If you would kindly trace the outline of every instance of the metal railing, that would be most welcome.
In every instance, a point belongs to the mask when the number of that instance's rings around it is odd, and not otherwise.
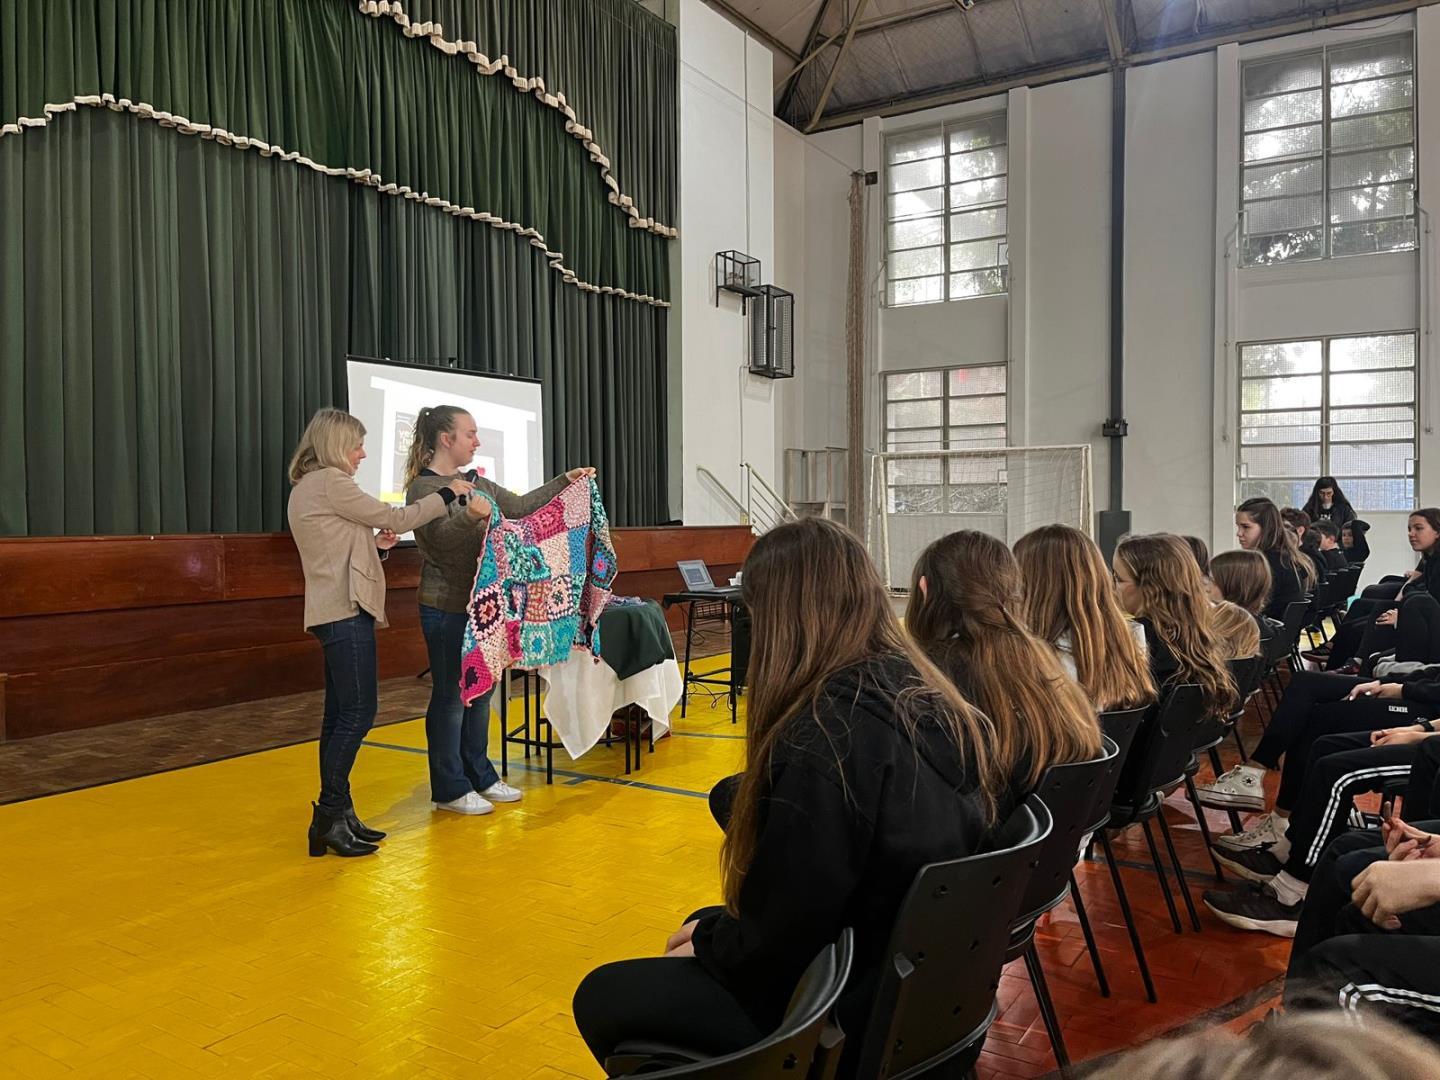
[[[746,505],[749,522],[758,535],[783,523],[798,520],[798,516],[790,505],[763,477],[752,465],[747,462],[742,464],[745,481],[745,491]]]

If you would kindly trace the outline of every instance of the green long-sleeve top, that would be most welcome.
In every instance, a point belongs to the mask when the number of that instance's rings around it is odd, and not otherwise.
[[[489,512],[476,520],[458,500],[450,504],[447,515],[416,529],[414,533],[416,544],[424,559],[418,593],[418,603],[447,612],[462,612],[466,610],[474,585],[478,563],[489,527]],[[527,494],[516,494],[484,478],[478,479],[472,500],[484,495],[494,502],[506,518],[523,517],[533,513],[565,488],[568,479],[563,474]],[[440,475],[426,468],[411,482],[406,491],[407,504],[415,502],[458,478],[460,474]]]

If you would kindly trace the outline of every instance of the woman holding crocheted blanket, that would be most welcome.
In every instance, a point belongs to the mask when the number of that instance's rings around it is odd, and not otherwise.
[[[324,647],[325,704],[319,748],[321,788],[309,831],[309,853],[319,857],[329,850],[346,857],[373,853],[385,833],[366,827],[357,817],[350,794],[349,775],[361,744],[375,717],[378,697],[375,628],[385,626],[385,583],[380,554],[395,545],[397,535],[444,516],[447,506],[474,486],[459,477],[437,486],[429,496],[403,508],[391,506],[363,492],[354,481],[355,470],[366,455],[363,444],[366,429],[355,417],[336,408],[319,409],[305,429],[288,468],[292,488],[286,516],[301,559],[305,580],[305,626]]]
[[[523,517],[539,509],[573,481],[594,474],[594,469],[577,468],[524,495],[516,494],[485,478],[469,474],[475,486],[474,496],[450,506],[447,514],[415,530],[416,544],[424,558],[418,595],[421,623],[429,655],[432,691],[425,719],[432,798],[436,809],[469,815],[489,814],[495,802],[518,802],[523,792],[501,781],[488,757],[490,692],[464,707],[460,695],[460,670],[467,608],[489,525],[492,501],[506,518]],[[480,445],[475,419],[460,407],[445,405],[423,408],[417,417],[406,467],[407,503],[417,504],[456,479],[469,467]]]

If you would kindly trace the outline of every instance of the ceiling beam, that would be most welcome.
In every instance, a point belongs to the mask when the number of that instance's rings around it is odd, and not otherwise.
[[[724,0],[705,0],[709,5],[715,8],[766,45],[785,56],[793,63],[799,63],[802,57],[788,46],[749,18],[734,8]]]
[[[814,131],[821,117],[832,92],[841,66],[853,42],[856,29],[868,5],[870,0],[858,0],[857,6],[850,20],[846,33],[806,129],[807,133]]]
[[[1103,15],[1108,48],[1111,61],[1116,64],[1124,62],[1126,51],[1123,36],[1120,27],[1116,7],[1118,0],[1099,0]]]
[[[886,117],[995,95],[1020,87],[1033,87],[1105,73],[1112,69],[1113,63],[1108,57],[1103,59],[1072,61],[1043,66],[993,81],[971,81],[908,100],[894,99],[861,106],[823,118],[813,130],[827,130],[858,123],[871,116]],[[1303,32],[1365,22],[1410,13],[1419,8],[1438,4],[1440,0],[1394,0],[1370,8],[1278,21],[1272,20],[1246,28],[1173,42],[1158,42],[1124,56],[1128,65],[1140,65],[1206,52],[1225,44],[1241,44]]]
[[[1019,0],[1012,0],[1015,16],[1020,27],[1032,66],[1039,63],[1039,56],[1035,49],[1032,37]]]
[[[795,77],[821,50],[834,40],[834,35],[823,45],[817,47],[816,42],[822,30],[824,20],[835,0],[822,0],[815,18],[807,34],[801,50],[802,58],[798,60],[795,68],[787,77],[787,87],[775,110],[777,117],[786,115],[796,90]]]
[[[843,27],[809,50],[806,54],[794,68],[775,84],[776,91],[789,83],[818,56],[846,32]],[[782,109],[777,105],[776,116],[782,115]]]
[[[969,19],[968,8],[962,5],[961,0],[952,0],[953,4],[961,13],[961,25],[975,57],[977,70],[982,81],[988,81],[988,75],[980,48]]]

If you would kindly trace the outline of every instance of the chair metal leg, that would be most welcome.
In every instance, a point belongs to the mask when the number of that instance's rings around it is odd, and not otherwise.
[[[1248,764],[1250,760],[1248,754],[1247,750],[1242,740],[1237,724],[1231,726],[1231,733],[1235,742],[1242,763]]]
[[[1211,856],[1216,882],[1223,883],[1225,879],[1222,867],[1213,849],[1213,841],[1206,818],[1204,808],[1198,798],[1198,794],[1192,777],[1186,776],[1185,781],[1187,793],[1193,807],[1207,852]]]
[[[683,688],[681,706],[681,719],[685,718],[688,704],[688,698],[691,679],[691,667],[694,616],[694,600],[686,604],[686,637],[683,678],[682,684]]]
[[[1208,751],[1208,758],[1215,776],[1218,779],[1224,772],[1223,764],[1218,753],[1217,748],[1213,747]]]
[[[1177,878],[1177,885],[1189,914],[1192,926],[1197,933],[1203,930],[1193,899],[1189,891],[1183,868],[1173,843],[1171,832],[1166,821],[1163,809],[1157,816],[1162,834]]]
[[[1244,831],[1243,823],[1237,811],[1232,809],[1227,811],[1232,831],[1237,834]]]
[[[1096,977],[1098,987],[1102,997],[1108,998],[1110,994],[1109,986],[1083,901],[1077,882],[1072,871],[1070,878],[1070,896],[1077,914]]]
[[[1152,1003],[1156,1003],[1158,999],[1138,931],[1119,869],[1105,829],[1100,829],[1097,835],[1105,854],[1107,864],[1144,986],[1147,998]]]
[[[1068,1079],[1071,1075],[1070,1062],[1058,1017],[1033,940],[1023,955],[1044,1024],[1050,1039],[1053,1053],[1062,1076]]]
[[[1183,929],[1170,887],[1167,874],[1160,859],[1148,818],[1141,823],[1152,857],[1153,867],[1157,875],[1165,902],[1171,919],[1174,932],[1178,934],[1183,933]]]

